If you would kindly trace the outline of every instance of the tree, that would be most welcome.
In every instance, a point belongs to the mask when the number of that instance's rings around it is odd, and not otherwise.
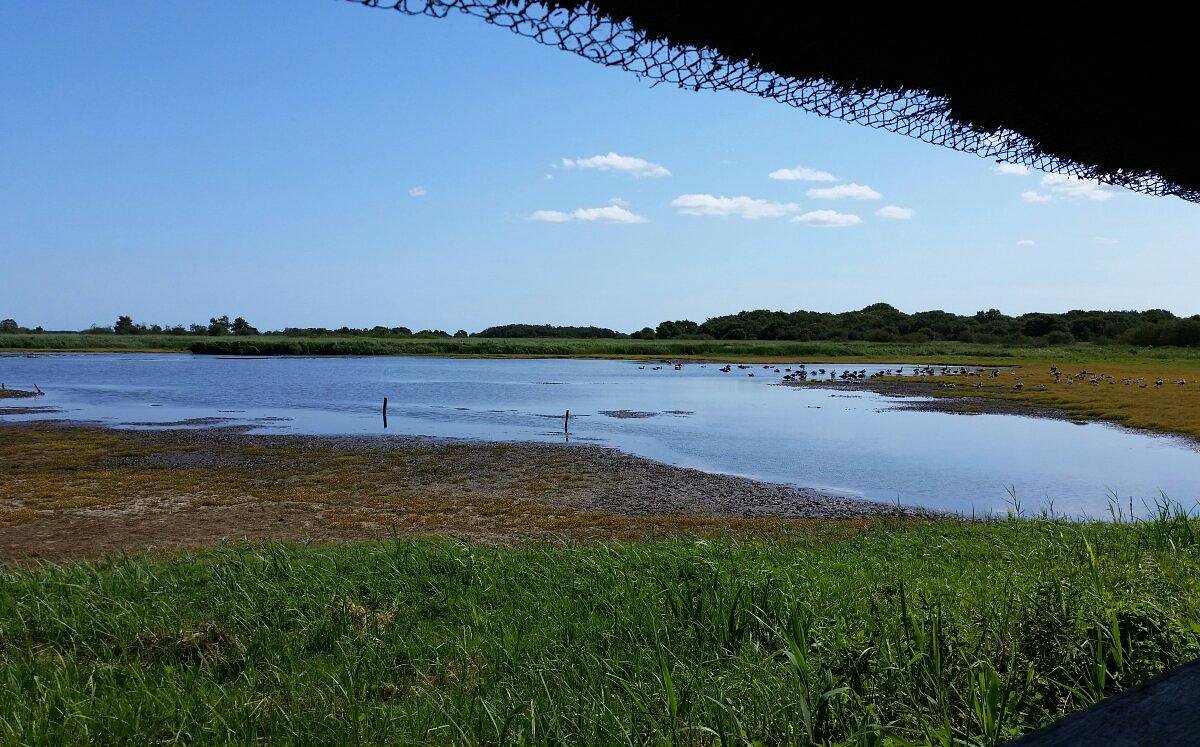
[[[658,325],[655,331],[658,338],[677,338],[683,336],[694,336],[700,333],[699,325],[689,320],[678,320],[672,321],[668,320],[663,322]]]
[[[459,329],[454,333],[453,337],[458,338],[464,338],[468,337],[468,333],[463,329]]]
[[[14,333],[19,331],[20,327],[14,319],[9,318],[0,321],[0,333]]]
[[[208,334],[212,336],[220,336],[230,334],[231,330],[231,324],[227,315],[215,318],[210,318],[210,322],[208,326]]]
[[[1032,313],[1021,316],[1021,333],[1029,337],[1043,337],[1054,331],[1066,331],[1063,319],[1058,315],[1038,313]]]
[[[255,335],[260,334],[258,330],[247,322],[244,318],[239,316],[228,326],[233,335]]]
[[[113,326],[113,330],[114,334],[123,335],[128,335],[137,334],[138,330],[131,317],[126,315],[123,315],[118,317]]]

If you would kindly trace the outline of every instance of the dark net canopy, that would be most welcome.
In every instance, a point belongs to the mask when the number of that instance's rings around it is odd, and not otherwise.
[[[1198,74],[1192,25],[1178,6],[1065,1],[986,4],[830,2],[718,2],[678,0],[349,0],[408,14],[441,17],[460,12],[605,65],[622,68],[648,79],[696,90],[744,91],[818,114],[879,128],[1001,161],[1097,180],[1146,193],[1200,201],[1200,151],[1193,142]]]

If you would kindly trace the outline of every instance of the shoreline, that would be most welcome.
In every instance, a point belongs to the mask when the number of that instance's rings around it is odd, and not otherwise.
[[[0,479],[0,562],[36,558],[99,557],[119,552],[206,547],[226,541],[265,540],[333,542],[372,539],[396,535],[438,534],[498,543],[531,540],[619,539],[683,533],[774,531],[793,523],[855,523],[883,519],[918,520],[956,517],[926,509],[882,503],[781,484],[669,465],[598,445],[525,442],[480,442],[417,436],[323,436],[254,434],[235,428],[130,431],[62,421],[0,422],[0,456],[13,461],[14,469]]]
[[[901,411],[922,412],[934,412],[967,416],[985,414],[1017,416],[1063,421],[1078,425],[1099,424],[1136,434],[1172,440],[1194,451],[1200,451],[1200,438],[1193,433],[1162,427],[1148,427],[1128,424],[1120,419],[1073,412],[1066,406],[1045,405],[997,397],[974,395],[962,389],[955,389],[952,395],[937,386],[939,378],[907,382],[884,380],[793,382],[781,382],[779,386],[821,389],[845,392],[869,392],[899,399],[892,409]]]

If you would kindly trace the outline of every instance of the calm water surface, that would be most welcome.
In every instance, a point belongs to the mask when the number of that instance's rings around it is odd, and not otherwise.
[[[723,375],[716,365],[689,364],[681,371],[622,361],[568,360],[477,360],[394,357],[318,358],[223,358],[166,354],[0,355],[0,381],[14,388],[42,387],[48,396],[5,404],[52,406],[66,411],[53,415],[135,429],[199,418],[227,418],[229,424],[251,424],[261,432],[321,434],[411,434],[493,440],[563,441],[562,413],[571,409],[571,441],[610,446],[669,463],[916,505],[967,512],[1006,511],[1007,488],[1013,487],[1027,509],[1052,501],[1060,513],[1106,516],[1109,490],[1138,506],[1162,492],[1189,506],[1200,500],[1200,452],[1181,440],[1135,433],[1110,426],[1001,415],[962,415],[896,410],[899,400],[875,394],[777,386],[779,376],[758,366]],[[604,411],[654,413],[652,417],[616,418]],[[380,409],[383,397],[389,397],[388,429],[384,431]],[[872,372],[881,366],[853,365]]]

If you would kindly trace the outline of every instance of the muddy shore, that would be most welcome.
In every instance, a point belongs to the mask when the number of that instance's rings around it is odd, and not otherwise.
[[[814,522],[861,521],[884,517],[927,518],[931,512],[669,465],[599,446],[532,443],[491,443],[405,436],[339,437],[252,434],[236,428],[129,431],[61,423],[0,423],[0,459],[12,467],[0,475],[0,559],[86,557],[146,549],[208,546],[225,540],[264,539],[334,541],[417,533],[439,533],[490,541],[631,537],[664,532],[747,529],[789,521]]]
[[[806,387],[847,392],[871,392],[903,399],[891,408],[900,410],[938,412],[954,414],[1003,414],[1063,420],[1078,423],[1093,421],[1068,413],[1065,409],[1033,405],[1016,401],[974,396],[957,388],[954,394],[944,394],[945,390],[939,390],[936,381],[921,381],[905,382],[867,379],[854,381],[781,382],[781,386]]]

